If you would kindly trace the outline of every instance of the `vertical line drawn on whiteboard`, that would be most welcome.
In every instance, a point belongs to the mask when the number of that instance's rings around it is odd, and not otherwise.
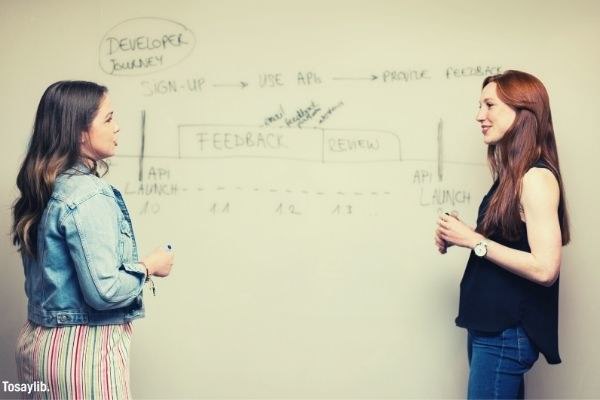
[[[322,143],[321,150],[321,163],[325,163],[325,144],[326,146],[325,137],[325,132],[322,128],[321,130]]]
[[[182,130],[178,129],[177,138],[177,147],[178,145],[177,159],[181,159],[181,131]]]
[[[141,141],[140,145],[139,164],[138,180],[141,182],[143,179],[143,167],[145,152],[145,130],[146,114],[145,110],[141,110]]]
[[[438,150],[437,159],[438,180],[441,182],[443,179],[443,165],[444,157],[443,159],[444,154],[443,147],[443,120],[440,118],[437,129],[437,146]]]

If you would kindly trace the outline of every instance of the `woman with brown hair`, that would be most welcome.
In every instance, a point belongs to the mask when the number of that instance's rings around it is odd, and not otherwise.
[[[20,195],[13,208],[13,241],[21,253],[25,275],[25,290],[28,298],[27,321],[18,338],[16,357],[19,381],[28,384],[39,382],[45,393],[30,393],[32,397],[55,398],[130,398],[129,373],[129,347],[132,330],[131,321],[144,316],[142,293],[144,285],[152,275],[164,277],[171,273],[173,254],[163,249],[156,250],[143,259],[139,258],[130,215],[120,192],[100,178],[99,167],[108,168],[103,160],[115,154],[119,131],[106,87],[91,82],[77,81],[60,81],[48,87],[40,100],[28,149],[17,178]]]
[[[476,119],[481,127],[484,143],[488,145],[488,158],[494,183],[480,205],[476,229],[469,227],[455,215],[443,214],[438,221],[434,242],[442,255],[452,245],[472,249],[460,287],[460,302],[456,325],[468,329],[468,353],[470,369],[467,398],[524,398],[524,374],[534,365],[540,351],[550,364],[561,363],[558,348],[558,296],[562,246],[570,241],[568,218],[547,91],[537,78],[524,72],[509,70],[501,74],[488,77],[484,80]]]

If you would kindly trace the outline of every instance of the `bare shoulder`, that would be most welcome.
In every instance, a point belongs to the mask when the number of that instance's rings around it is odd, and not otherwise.
[[[546,187],[550,189],[554,187],[558,188],[558,182],[554,174],[547,168],[543,168],[533,167],[528,170],[523,177],[523,186],[530,186],[537,189],[541,189],[542,187]]]
[[[552,172],[545,168],[539,168],[535,167],[528,170],[523,177],[522,184],[522,191],[521,195],[523,204],[529,201],[527,200],[537,203],[541,200],[557,200],[560,194],[558,181]]]

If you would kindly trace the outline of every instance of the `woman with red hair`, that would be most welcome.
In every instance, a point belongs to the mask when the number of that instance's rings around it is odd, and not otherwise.
[[[558,296],[562,246],[570,241],[568,218],[547,91],[538,78],[524,72],[509,70],[501,74],[488,77],[484,80],[476,119],[480,125],[484,141],[488,146],[488,159],[494,182],[479,208],[476,229],[469,227],[455,215],[444,214],[439,218],[435,238],[436,247],[442,255],[452,245],[472,249],[461,284],[459,308],[456,324],[468,330],[468,353],[470,369],[467,398],[524,398],[524,375],[533,365],[541,352],[550,364],[561,363],[558,348]]]

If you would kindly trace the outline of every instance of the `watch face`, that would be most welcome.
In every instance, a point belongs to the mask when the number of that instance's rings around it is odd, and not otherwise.
[[[485,243],[481,242],[474,247],[474,252],[477,256],[482,257],[486,255],[487,251],[487,247]]]

